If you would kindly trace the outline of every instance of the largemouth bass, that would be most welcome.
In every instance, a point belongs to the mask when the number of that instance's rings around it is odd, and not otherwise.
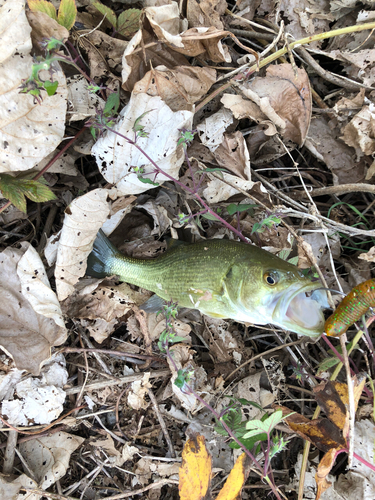
[[[253,245],[221,239],[205,240],[190,244],[175,244],[163,254],[152,260],[137,259],[125,256],[116,249],[101,230],[94,243],[93,249],[88,258],[87,274],[94,277],[117,275],[122,281],[148,289],[164,300],[177,302],[179,307],[194,308],[211,317],[218,318],[228,318],[242,322],[247,322],[259,325],[272,324],[299,334],[314,337],[320,335],[324,328],[324,318],[321,307],[326,307],[326,292],[317,289],[322,287],[321,282],[310,282],[297,267]]]

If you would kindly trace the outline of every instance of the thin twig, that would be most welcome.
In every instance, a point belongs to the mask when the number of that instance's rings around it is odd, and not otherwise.
[[[3,474],[11,474],[13,470],[13,467],[16,450],[18,435],[18,431],[11,430],[8,435],[5,453],[4,452]]]
[[[170,455],[172,458],[176,458],[176,452],[175,452],[173,444],[169,435],[168,430],[163,417],[159,409],[159,407],[156,398],[151,389],[148,389],[148,394],[150,398],[151,402],[153,406],[158,419],[165,438],[168,446]]]
[[[143,379],[144,373],[136,374],[129,375],[112,380],[107,379],[86,384],[85,389],[87,391],[101,389],[106,387],[125,384]],[[162,370],[158,371],[150,371],[150,378],[162,378],[166,377],[170,375],[170,370]],[[64,389],[67,395],[76,394],[80,392],[82,386],[78,386]]]

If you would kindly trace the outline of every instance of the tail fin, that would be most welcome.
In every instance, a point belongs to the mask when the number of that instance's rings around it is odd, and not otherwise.
[[[87,264],[86,274],[93,277],[100,278],[113,274],[111,271],[111,264],[114,258],[118,256],[119,252],[112,244],[105,235],[103,231],[100,229],[94,244],[92,252],[89,254]]]

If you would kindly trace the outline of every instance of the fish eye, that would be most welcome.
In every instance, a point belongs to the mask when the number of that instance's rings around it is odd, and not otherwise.
[[[277,284],[279,280],[279,276],[277,272],[266,272],[265,274],[264,272],[263,278],[266,283],[271,286],[273,286]]]

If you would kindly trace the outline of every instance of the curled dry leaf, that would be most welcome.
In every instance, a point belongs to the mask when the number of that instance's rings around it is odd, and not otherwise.
[[[143,376],[142,380],[135,381],[131,383],[129,392],[127,398],[127,400],[129,407],[135,410],[145,409],[148,407],[149,403],[145,401],[145,396],[147,392],[152,386],[149,381],[150,373],[146,372]]]
[[[50,357],[50,347],[62,344],[66,339],[67,334],[60,307],[54,292],[50,288],[44,267],[35,249],[29,246],[27,251],[8,248],[0,254],[0,343],[7,352],[11,354],[18,369],[24,369],[38,375],[41,362]]]
[[[55,95],[49,96],[44,91],[42,104],[38,104],[31,95],[19,93],[19,88],[23,81],[30,76],[33,62],[30,52],[31,48],[30,27],[25,16],[25,0],[14,0],[1,4],[0,9],[0,42],[2,48],[0,58],[0,172],[17,171],[24,171],[32,168],[58,146],[64,136],[67,94],[65,77],[57,63],[54,67],[53,79],[59,84]],[[45,80],[50,78],[49,72],[41,72],[40,77]]]
[[[159,97],[151,97],[146,94],[137,94],[132,96],[127,106],[121,111],[119,121],[113,128],[117,133],[109,131],[100,138],[91,150],[96,159],[100,170],[107,181],[116,186],[119,195],[136,194],[149,190],[150,185],[140,180],[132,168],[136,167],[143,168],[143,178],[159,183],[165,182],[168,178],[160,173],[155,180],[154,167],[138,148],[142,149],[164,172],[173,177],[178,177],[179,170],[184,158],[183,146],[177,144],[180,137],[180,130],[184,128],[191,129],[193,113],[189,111],[179,111],[174,113]],[[140,123],[148,136],[138,138],[137,143],[138,147],[131,145],[124,137],[134,139],[134,133],[133,128],[137,119],[143,115]]]
[[[108,466],[112,466],[121,467],[125,460],[122,454],[115,447],[113,439],[108,433],[104,439],[98,439],[93,441],[92,440],[90,444],[96,448],[98,448],[98,451],[103,450],[108,458]]]
[[[180,66],[170,70],[165,66],[160,66],[151,70],[134,86],[133,93],[145,93],[151,96],[160,96],[169,107],[174,111],[186,109],[192,111],[193,109],[193,104],[204,96],[215,82],[216,78],[216,70],[209,68],[205,68],[185,66]]]
[[[358,258],[364,260],[368,262],[375,262],[375,246],[374,246],[370,248],[370,249],[367,253],[363,253],[358,256]]]
[[[326,383],[322,383],[314,389],[315,396],[318,403],[326,413],[328,418],[319,418],[311,420],[297,413],[290,414],[289,408],[274,405],[274,409],[281,409],[285,417],[285,421],[290,428],[299,435],[313,443],[317,448],[325,453],[318,466],[315,478],[317,483],[317,493],[316,500],[318,500],[323,492],[332,485],[327,480],[327,476],[331,470],[338,454],[342,452],[347,446],[346,439],[349,430],[348,425],[349,416],[348,414],[349,400],[347,384],[331,381]],[[354,393],[354,404],[356,409],[367,378],[361,374],[357,376],[353,377]]]
[[[281,134],[285,140],[290,140],[299,145],[303,145],[310,124],[312,100],[308,76],[305,70],[301,68],[295,68],[290,64],[271,65],[267,70],[267,76],[263,78],[258,76],[247,85],[241,85],[240,87],[244,95],[255,102],[263,113],[277,126]]]
[[[202,56],[215,62],[231,62],[231,57],[227,48],[221,44],[221,39],[227,36],[228,32],[211,27],[194,28],[187,30],[187,20],[180,20],[179,7],[175,1],[170,4],[154,7],[149,7],[144,10],[145,18],[149,21],[152,32],[145,23],[142,29],[137,32],[129,43],[123,55],[122,66],[122,78],[124,90],[131,91],[136,83],[151,69],[150,62],[154,68],[162,64],[170,69],[179,66],[189,66],[189,61],[183,56],[192,57]],[[162,54],[158,46],[158,42],[163,42],[163,49]]]
[[[108,191],[104,189],[99,188],[84,195],[74,200],[66,209],[63,227],[61,233],[58,246],[55,273],[57,293],[60,301],[65,299],[74,292],[74,286],[85,273],[87,257],[91,251],[97,233],[109,215],[110,209],[107,199]]]
[[[359,154],[361,152],[366,155],[372,155],[375,149],[375,106],[371,104],[368,106],[364,106],[359,113],[357,113],[347,125],[343,128],[343,139],[348,146],[354,147]]]
[[[64,476],[69,468],[70,455],[83,443],[85,439],[65,432],[59,432],[48,436],[40,437],[30,440],[19,445],[20,451],[28,466],[32,471],[39,484],[40,489],[46,489]]]

